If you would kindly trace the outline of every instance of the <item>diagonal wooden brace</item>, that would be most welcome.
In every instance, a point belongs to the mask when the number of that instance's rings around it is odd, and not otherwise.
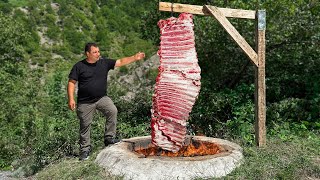
[[[258,58],[257,54],[253,49],[241,35],[229,21],[221,12],[217,7],[213,6],[203,5],[204,9],[212,16],[216,18],[218,21],[229,34],[230,34],[233,39],[240,47],[246,54],[255,65],[256,66],[258,66]]]

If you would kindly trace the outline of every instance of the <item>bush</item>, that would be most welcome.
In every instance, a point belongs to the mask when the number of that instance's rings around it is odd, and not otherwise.
[[[309,130],[316,130],[320,129],[320,125],[319,120],[320,120],[319,113],[319,108],[318,104],[320,99],[306,100],[307,99],[290,98],[270,105],[267,110],[267,115],[268,119],[267,124],[268,129],[270,129],[269,134],[279,136],[282,140],[287,140],[296,135],[301,135]]]
[[[254,104],[253,100],[254,92],[254,85],[249,86],[244,84],[242,84],[234,90],[230,89],[225,89],[224,91],[216,93],[209,91],[206,87],[202,87],[200,93],[199,98],[196,102],[190,115],[189,125],[190,131],[194,134],[225,138],[226,137],[242,137],[248,143],[253,143],[254,139]]]

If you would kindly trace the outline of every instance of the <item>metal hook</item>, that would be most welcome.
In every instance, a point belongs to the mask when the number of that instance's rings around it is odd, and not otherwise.
[[[173,1],[171,1],[171,17],[173,17]]]

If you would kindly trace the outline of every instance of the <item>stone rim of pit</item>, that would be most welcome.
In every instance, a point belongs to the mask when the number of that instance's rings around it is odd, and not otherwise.
[[[147,158],[133,151],[132,143],[142,141],[151,142],[151,136],[143,136],[141,137],[136,137],[128,139],[125,139],[121,142],[117,144],[109,146],[102,150],[98,155],[95,161],[98,165],[104,168],[111,174],[121,176],[125,179],[183,179],[206,178],[222,177],[233,171],[237,167],[241,165],[243,157],[242,152],[242,148],[238,145],[229,141],[217,138],[201,136],[192,136],[192,139],[200,141],[205,141],[215,143],[223,147],[227,151],[214,155],[191,157],[167,157],[159,156],[155,157],[149,156]]]

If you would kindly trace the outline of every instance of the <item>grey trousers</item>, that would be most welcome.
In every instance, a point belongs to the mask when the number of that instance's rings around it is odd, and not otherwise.
[[[116,107],[113,102],[109,97],[105,96],[101,98],[101,99],[94,103],[86,104],[78,104],[77,109],[77,115],[80,121],[80,142],[79,140],[80,147],[80,151],[82,152],[87,151],[91,148],[90,135],[91,123],[92,123],[94,112],[95,114],[96,109],[102,112],[106,118],[104,138],[111,137],[115,137],[116,133],[117,113],[118,112]]]

